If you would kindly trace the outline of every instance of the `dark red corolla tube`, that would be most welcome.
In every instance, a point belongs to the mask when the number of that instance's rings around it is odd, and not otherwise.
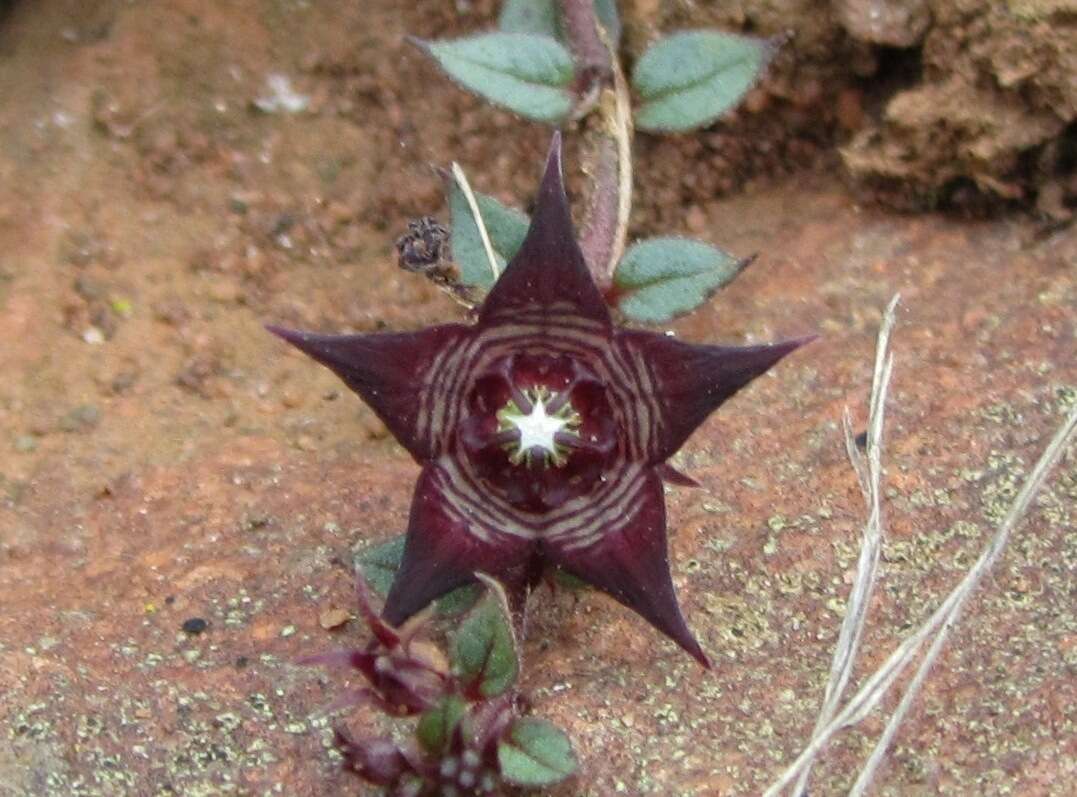
[[[501,580],[510,592],[522,594],[536,582],[547,565],[559,566],[636,611],[707,667],[709,662],[681,615],[669,571],[662,478],[681,484],[693,482],[665,463],[702,421],[733,394],[811,338],[747,347],[692,345],[661,334],[617,328],[591,277],[576,241],[562,179],[560,136],[554,137],[527,238],[481,305],[475,325],[447,324],[412,333],[331,336],[274,328],[270,330],[331,369],[370,406],[423,468],[413,498],[403,560],[384,606],[384,618],[395,626],[481,571]]]

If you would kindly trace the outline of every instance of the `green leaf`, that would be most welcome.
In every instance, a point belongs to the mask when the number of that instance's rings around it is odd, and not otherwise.
[[[460,696],[450,695],[445,697],[436,705],[421,715],[416,731],[417,737],[422,747],[428,752],[436,755],[444,751],[451,740],[453,732],[466,713],[466,702]]]
[[[416,40],[439,64],[448,74],[466,88],[494,103],[505,107],[521,115],[538,121],[557,124],[567,117],[574,103],[571,87],[574,77],[573,60],[567,49],[557,41],[546,36],[523,33],[494,32],[463,39],[427,42]]]
[[[733,279],[746,263],[710,245],[697,241],[673,237],[664,237],[642,241],[628,248],[613,277],[617,308],[634,320],[653,323],[664,322],[697,308],[715,291]]]
[[[473,213],[464,192],[458,182],[450,176],[448,180],[449,205],[451,220],[451,247],[454,260],[461,270],[460,282],[489,290],[495,280]],[[492,245],[500,274],[519,249],[526,235],[529,225],[529,218],[520,211],[507,207],[491,196],[475,193],[476,203]]]
[[[576,771],[578,764],[569,739],[565,733],[549,722],[541,719],[529,717],[517,719],[498,747],[498,757],[501,773],[505,780],[517,785],[529,787],[551,786],[564,780]]]
[[[592,589],[591,585],[585,581],[561,568],[556,568],[553,572],[553,580],[556,585],[573,592]]]
[[[705,126],[736,105],[757,80],[773,52],[773,46],[766,40],[712,31],[690,31],[672,35],[653,44],[638,61],[633,72],[631,83],[644,102],[636,113],[636,128],[652,131],[682,131]]]
[[[455,674],[464,681],[466,687],[484,698],[492,698],[505,692],[513,685],[520,671],[514,631],[504,591],[498,583],[480,574],[480,578],[487,584],[487,593],[464,619],[452,639],[451,658]]]
[[[404,548],[405,538],[403,534],[385,543],[365,548],[355,555],[355,564],[362,573],[368,584],[373,591],[383,597],[388,594],[394,577],[400,566]]]
[[[405,535],[400,535],[385,543],[365,548],[357,553],[354,558],[355,567],[361,571],[369,586],[375,593],[383,597],[388,594],[393,580],[401,564],[405,542]],[[473,584],[456,589],[436,601],[435,605],[438,613],[445,616],[451,616],[461,614],[476,603],[481,589],[478,585]]]
[[[501,31],[511,33],[525,33],[545,36],[556,39],[560,38],[558,19],[558,9],[555,0],[506,0],[499,15],[498,27]]]

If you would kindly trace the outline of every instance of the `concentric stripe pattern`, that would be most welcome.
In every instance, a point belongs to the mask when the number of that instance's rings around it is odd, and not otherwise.
[[[571,304],[519,309],[476,326],[453,347],[438,352],[424,376],[416,430],[422,438],[429,439],[439,473],[436,485],[449,516],[464,523],[471,533],[486,542],[504,533],[518,538],[543,539],[565,550],[589,546],[608,533],[627,526],[655,488],[647,477],[663,420],[653,372],[639,352],[623,343],[607,324],[580,316]],[[466,413],[468,393],[476,376],[505,355],[526,354],[554,356],[565,355],[578,359],[604,382],[622,442],[613,463],[595,489],[545,513],[526,512],[508,501],[481,478],[456,443],[455,434]]]

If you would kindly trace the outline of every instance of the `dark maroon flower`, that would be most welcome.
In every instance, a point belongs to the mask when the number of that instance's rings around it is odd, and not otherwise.
[[[329,336],[270,327],[272,331],[334,371],[373,408],[397,439],[423,466],[412,505],[403,560],[386,601],[384,617],[396,625],[482,570],[518,590],[533,584],[545,565],[559,566],[632,608],[707,667],[707,659],[682,618],[669,573],[662,477],[674,483],[692,483],[665,462],[714,409],[809,338],[749,347],[690,345],[661,334],[616,328],[577,245],[562,180],[560,138],[554,138],[527,238],[481,305],[475,325],[447,324],[412,333]]]

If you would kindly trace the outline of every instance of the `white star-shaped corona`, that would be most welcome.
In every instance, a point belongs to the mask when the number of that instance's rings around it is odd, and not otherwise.
[[[552,414],[547,412],[547,406],[557,400],[544,388],[526,390],[527,397],[531,404],[531,411],[525,413],[515,402],[511,402],[497,414],[503,430],[515,430],[520,436],[509,444],[510,459],[515,465],[526,459],[530,462],[532,453],[536,448],[540,450],[547,461],[559,466],[566,462],[565,448],[556,441],[556,434],[563,432],[574,434],[579,423],[579,416],[567,402]]]
[[[567,425],[566,419],[553,415],[547,415],[545,402],[540,399],[535,401],[531,413],[526,415],[521,414],[511,415],[506,418],[520,431],[520,439],[517,444],[519,448],[526,451],[534,447],[540,447],[550,453],[555,453],[556,447],[554,436]]]

